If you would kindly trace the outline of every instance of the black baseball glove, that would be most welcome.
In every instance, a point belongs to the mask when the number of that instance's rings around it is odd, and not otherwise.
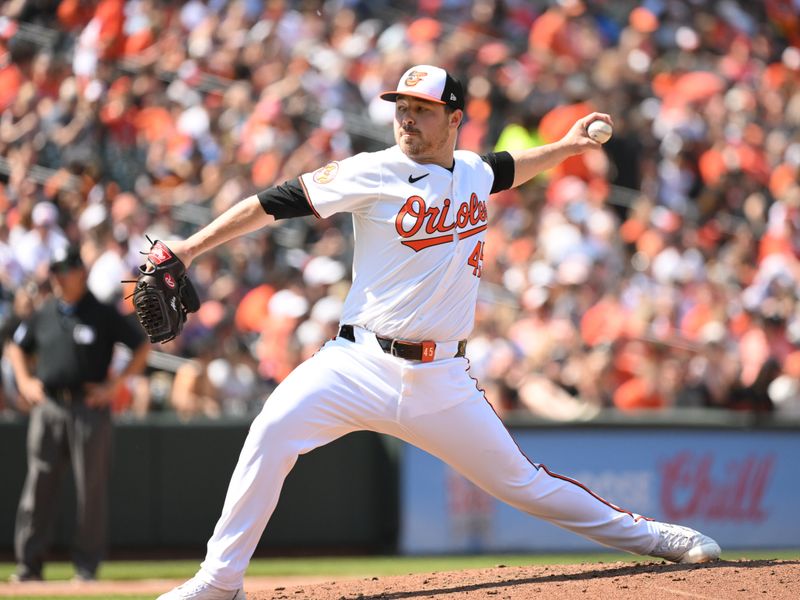
[[[173,339],[180,333],[187,318],[187,314],[199,310],[200,303],[197,293],[186,272],[185,264],[162,242],[157,240],[151,246],[145,263],[139,267],[140,271],[132,297],[137,317],[148,335],[151,343],[166,342]]]

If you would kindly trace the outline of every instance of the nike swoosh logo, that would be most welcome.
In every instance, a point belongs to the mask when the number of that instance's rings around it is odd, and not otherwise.
[[[424,175],[417,177],[415,177],[411,175],[409,175],[408,180],[409,183],[413,184],[426,177],[430,174],[429,173],[425,173]]]

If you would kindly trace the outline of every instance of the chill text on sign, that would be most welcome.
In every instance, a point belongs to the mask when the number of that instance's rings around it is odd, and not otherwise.
[[[755,522],[763,521],[768,515],[768,510],[764,503],[764,498],[771,482],[775,458],[772,454],[760,455],[753,454],[730,460],[721,467],[715,468],[713,455],[696,455],[690,452],[682,452],[665,462],[662,468],[661,505],[666,515],[673,520],[686,520],[696,518],[740,522],[750,521]]]

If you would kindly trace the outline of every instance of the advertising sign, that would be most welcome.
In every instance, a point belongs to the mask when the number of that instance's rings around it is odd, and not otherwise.
[[[550,471],[575,479],[616,506],[659,520],[692,526],[715,538],[726,549],[797,547],[800,542],[800,465],[800,433],[789,430],[749,431],[735,430],[583,428],[515,429],[511,434],[532,462],[546,465]],[[515,509],[486,494],[437,459],[407,444],[401,465],[401,551],[407,553],[569,551],[602,549],[596,544]]]

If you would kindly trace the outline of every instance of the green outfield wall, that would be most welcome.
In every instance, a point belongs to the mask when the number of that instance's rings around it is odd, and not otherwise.
[[[110,543],[112,552],[154,549],[196,550],[203,547],[220,513],[230,475],[249,426],[249,420],[228,420],[180,422],[168,416],[157,415],[142,421],[117,421],[115,428],[113,470],[111,486]],[[277,508],[258,549],[266,553],[339,549],[377,551],[395,548],[397,532],[397,445],[392,439],[366,432],[357,432],[302,457],[288,477]],[[26,419],[0,420],[0,553],[7,555],[12,551],[15,511],[26,470],[25,443],[27,423]],[[59,500],[61,513],[55,535],[55,552],[68,551],[73,529],[74,493],[69,480]]]

